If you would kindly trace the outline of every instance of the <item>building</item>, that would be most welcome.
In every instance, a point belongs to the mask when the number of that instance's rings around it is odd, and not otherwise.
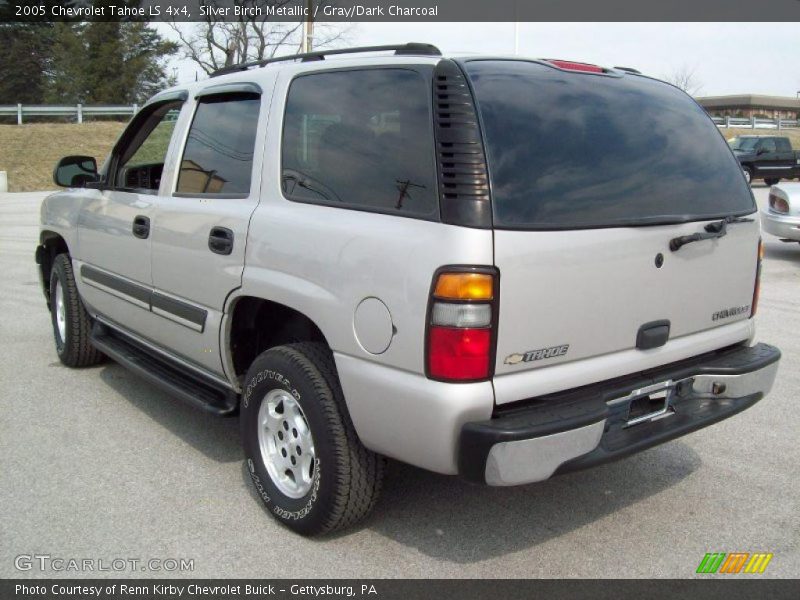
[[[745,94],[737,95],[696,98],[697,102],[712,116],[719,116],[742,117],[749,118],[753,117],[766,118],[796,119],[800,118],[800,98]]]

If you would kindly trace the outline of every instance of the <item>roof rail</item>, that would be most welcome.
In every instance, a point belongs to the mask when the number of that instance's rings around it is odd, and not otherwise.
[[[239,71],[243,71],[253,67],[262,67],[268,64],[285,61],[299,60],[303,62],[324,60],[326,56],[344,54],[387,51],[394,51],[396,55],[408,55],[441,56],[441,51],[434,45],[423,43],[405,43],[407,44],[393,45],[370,46],[331,50],[326,50],[277,57],[256,61],[241,63],[223,68],[213,72],[209,77],[214,77]]]

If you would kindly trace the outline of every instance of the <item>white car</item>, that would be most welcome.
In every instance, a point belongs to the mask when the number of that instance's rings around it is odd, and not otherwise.
[[[773,186],[770,191],[768,207],[763,210],[761,214],[762,229],[766,232],[780,238],[784,241],[800,242],[800,183],[787,183]]]

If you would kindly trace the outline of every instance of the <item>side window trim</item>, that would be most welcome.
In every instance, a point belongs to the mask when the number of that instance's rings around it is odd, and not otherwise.
[[[222,84],[213,85],[202,89],[195,94],[195,99],[226,94],[249,94],[262,96],[262,89],[258,84],[251,82],[233,82]]]
[[[137,133],[141,130],[141,126],[148,121],[157,110],[167,104],[174,104],[179,111],[183,111],[183,104],[177,107],[177,102],[184,103],[188,97],[186,90],[178,90],[174,92],[157,95],[145,104],[126,127],[113,147],[107,167],[107,190],[112,191],[118,191],[154,195],[159,195],[159,190],[139,188],[128,188],[119,186],[116,180],[119,169],[119,162],[123,153],[136,138]],[[155,127],[146,134],[143,143],[155,128]],[[170,140],[167,151],[167,157],[169,153],[169,148],[174,140]]]
[[[299,79],[310,76],[340,72],[392,70],[404,70],[414,72],[421,76],[429,91],[433,84],[434,65],[424,64],[399,64],[393,65],[358,66],[305,71],[292,75],[286,83],[284,89],[283,106],[279,108],[280,121],[278,127],[279,134],[277,148],[280,158],[278,166],[278,186],[281,196],[286,200],[291,202],[336,208],[355,211],[389,215],[394,216],[434,222],[441,222],[441,215],[439,201],[438,179],[435,175],[437,168],[434,149],[433,130],[434,109],[432,94],[426,93],[427,106],[430,118],[431,146],[431,153],[432,157],[431,168],[434,175],[434,195],[436,199],[435,206],[436,210],[434,214],[428,215],[416,213],[404,213],[389,209],[334,201],[327,201],[323,199],[313,200],[290,196],[284,189],[283,183],[284,163],[284,141],[287,110],[289,106],[289,95],[293,83]]]
[[[191,132],[199,107],[203,104],[203,100],[228,96],[248,96],[258,97],[260,103],[263,99],[263,90],[258,84],[251,82],[233,82],[231,83],[213,85],[202,89],[194,95],[194,103],[189,109],[191,113],[179,142],[179,146],[175,149],[175,170],[170,189],[167,195],[177,198],[228,199],[245,199],[254,194],[254,183],[256,179],[256,151],[259,146],[259,138],[257,133],[254,142],[254,151],[251,166],[250,190],[246,193],[227,193],[178,192],[181,167]],[[258,119],[256,125],[256,132],[262,120],[268,120],[269,106],[265,107],[259,104]]]

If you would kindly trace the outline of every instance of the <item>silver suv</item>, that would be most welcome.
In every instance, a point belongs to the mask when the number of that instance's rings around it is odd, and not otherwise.
[[[525,484],[618,458],[689,433],[746,409],[763,398],[775,379],[780,353],[775,347],[752,343],[759,285],[760,237],[755,202],[730,149],[702,109],[682,91],[633,71],[565,61],[491,57],[445,58],[431,45],[409,44],[312,54],[234,66],[202,82],[169,90],[152,98],[131,121],[99,173],[92,157],[72,156],[60,160],[53,178],[66,189],[43,201],[38,258],[59,356],[70,367],[89,366],[108,356],[181,399],[215,415],[240,414],[242,441],[251,479],[271,514],[298,533],[316,534],[351,525],[366,515],[377,500],[386,457],[495,486]]]

